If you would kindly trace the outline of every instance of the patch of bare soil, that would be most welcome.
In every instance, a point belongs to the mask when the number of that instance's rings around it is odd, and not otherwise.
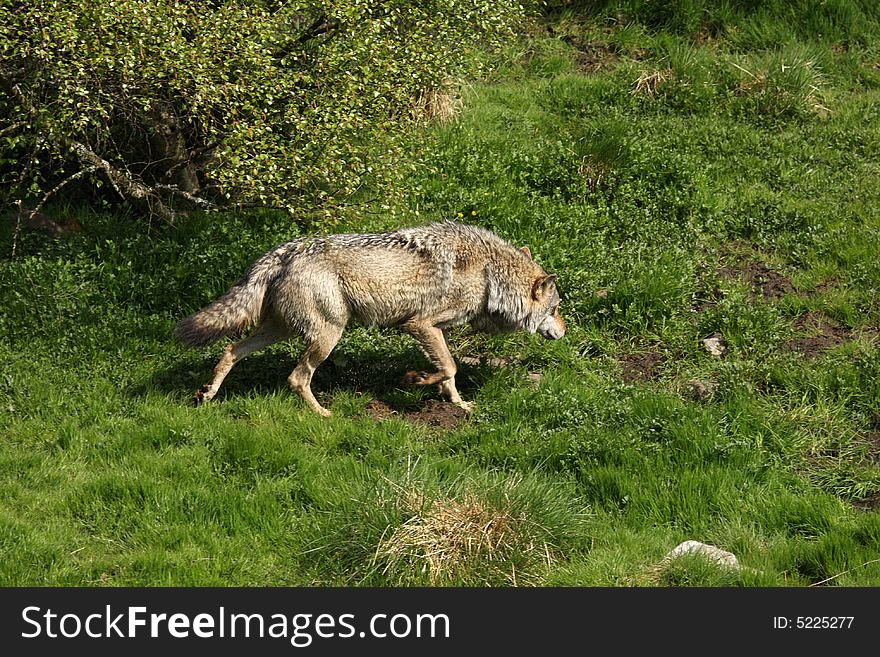
[[[877,493],[865,499],[857,501],[852,505],[858,508],[870,511],[872,511],[880,509],[880,490]]]
[[[448,429],[453,429],[467,417],[467,412],[463,409],[456,405],[448,402],[436,400],[428,400],[422,408],[416,411],[410,412],[405,414],[406,419],[432,426]]]
[[[614,47],[604,43],[587,41],[577,36],[567,35],[562,37],[563,41],[574,47],[577,51],[576,60],[579,68],[582,72],[593,73],[612,67],[618,62],[619,56]]]
[[[837,278],[832,276],[821,281],[815,288],[812,293],[813,296],[818,295],[835,288],[838,286],[839,282]]]
[[[378,420],[384,419],[398,415],[397,411],[387,404],[379,400],[373,399],[367,406],[366,410],[368,415],[370,415],[373,419]]]
[[[451,403],[438,400],[428,400],[420,409],[404,412],[400,412],[384,402],[377,400],[373,400],[368,404],[366,411],[369,416],[377,421],[393,417],[401,417],[409,421],[446,429],[453,429],[467,417],[467,411]]]
[[[795,327],[799,333],[806,334],[802,337],[797,337],[787,342],[786,347],[791,350],[801,353],[808,357],[815,357],[825,350],[844,343],[852,339],[852,330],[820,312],[810,312],[798,317],[795,322]]]
[[[629,383],[637,381],[650,380],[655,380],[659,377],[662,364],[666,358],[660,353],[651,351],[647,352],[626,354],[619,361],[622,368],[622,377],[625,382]]]
[[[766,299],[778,299],[785,295],[796,291],[790,280],[779,272],[768,267],[763,263],[743,260],[733,265],[722,267],[717,270],[717,275],[721,278],[730,280],[739,279],[751,287],[753,296],[760,296]]]

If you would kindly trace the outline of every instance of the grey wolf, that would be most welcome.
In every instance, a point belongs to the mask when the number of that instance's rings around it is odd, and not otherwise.
[[[189,346],[204,346],[227,336],[236,336],[250,326],[257,326],[245,339],[227,346],[210,382],[195,392],[194,400],[197,405],[212,399],[234,364],[256,350],[297,335],[305,341],[304,354],[287,381],[314,411],[327,417],[331,414],[314,397],[310,385],[314,370],[326,359],[351,321],[368,326],[397,327],[414,338],[437,371],[406,373],[404,382],[415,385],[437,385],[442,397],[469,411],[472,405],[462,400],[455,386],[456,366],[446,343],[444,329],[467,323],[476,330],[493,333],[523,330],[559,340],[567,331],[558,309],[560,300],[554,274],[549,274],[534,261],[528,248],[517,248],[489,230],[450,221],[377,234],[343,234],[297,238],[273,249],[255,261],[225,295],[176,324],[175,336]]]

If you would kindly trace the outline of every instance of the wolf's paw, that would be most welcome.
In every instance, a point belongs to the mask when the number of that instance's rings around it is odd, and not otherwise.
[[[197,407],[210,400],[211,397],[207,395],[210,389],[209,385],[205,384],[196,391],[193,396],[193,405]]]
[[[404,375],[403,380],[404,383],[410,385],[424,385],[428,377],[428,372],[423,372],[409,371]]]
[[[473,412],[474,408],[474,402],[470,402],[461,400],[462,401],[455,402],[455,405],[462,409],[469,414]]]

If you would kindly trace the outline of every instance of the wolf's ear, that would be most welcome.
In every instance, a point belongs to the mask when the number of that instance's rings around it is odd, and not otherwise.
[[[528,246],[524,246],[519,249],[524,253],[530,258],[532,258],[532,255],[530,250]]]
[[[539,299],[549,288],[549,287],[555,283],[557,276],[554,274],[550,274],[536,279],[533,285],[532,292],[532,296],[534,300]]]

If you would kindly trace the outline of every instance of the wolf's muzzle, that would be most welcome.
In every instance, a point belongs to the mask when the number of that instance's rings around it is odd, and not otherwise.
[[[540,335],[546,339],[550,339],[554,340],[562,338],[566,332],[566,327],[564,322],[558,312],[548,316],[541,324],[537,330]]]

